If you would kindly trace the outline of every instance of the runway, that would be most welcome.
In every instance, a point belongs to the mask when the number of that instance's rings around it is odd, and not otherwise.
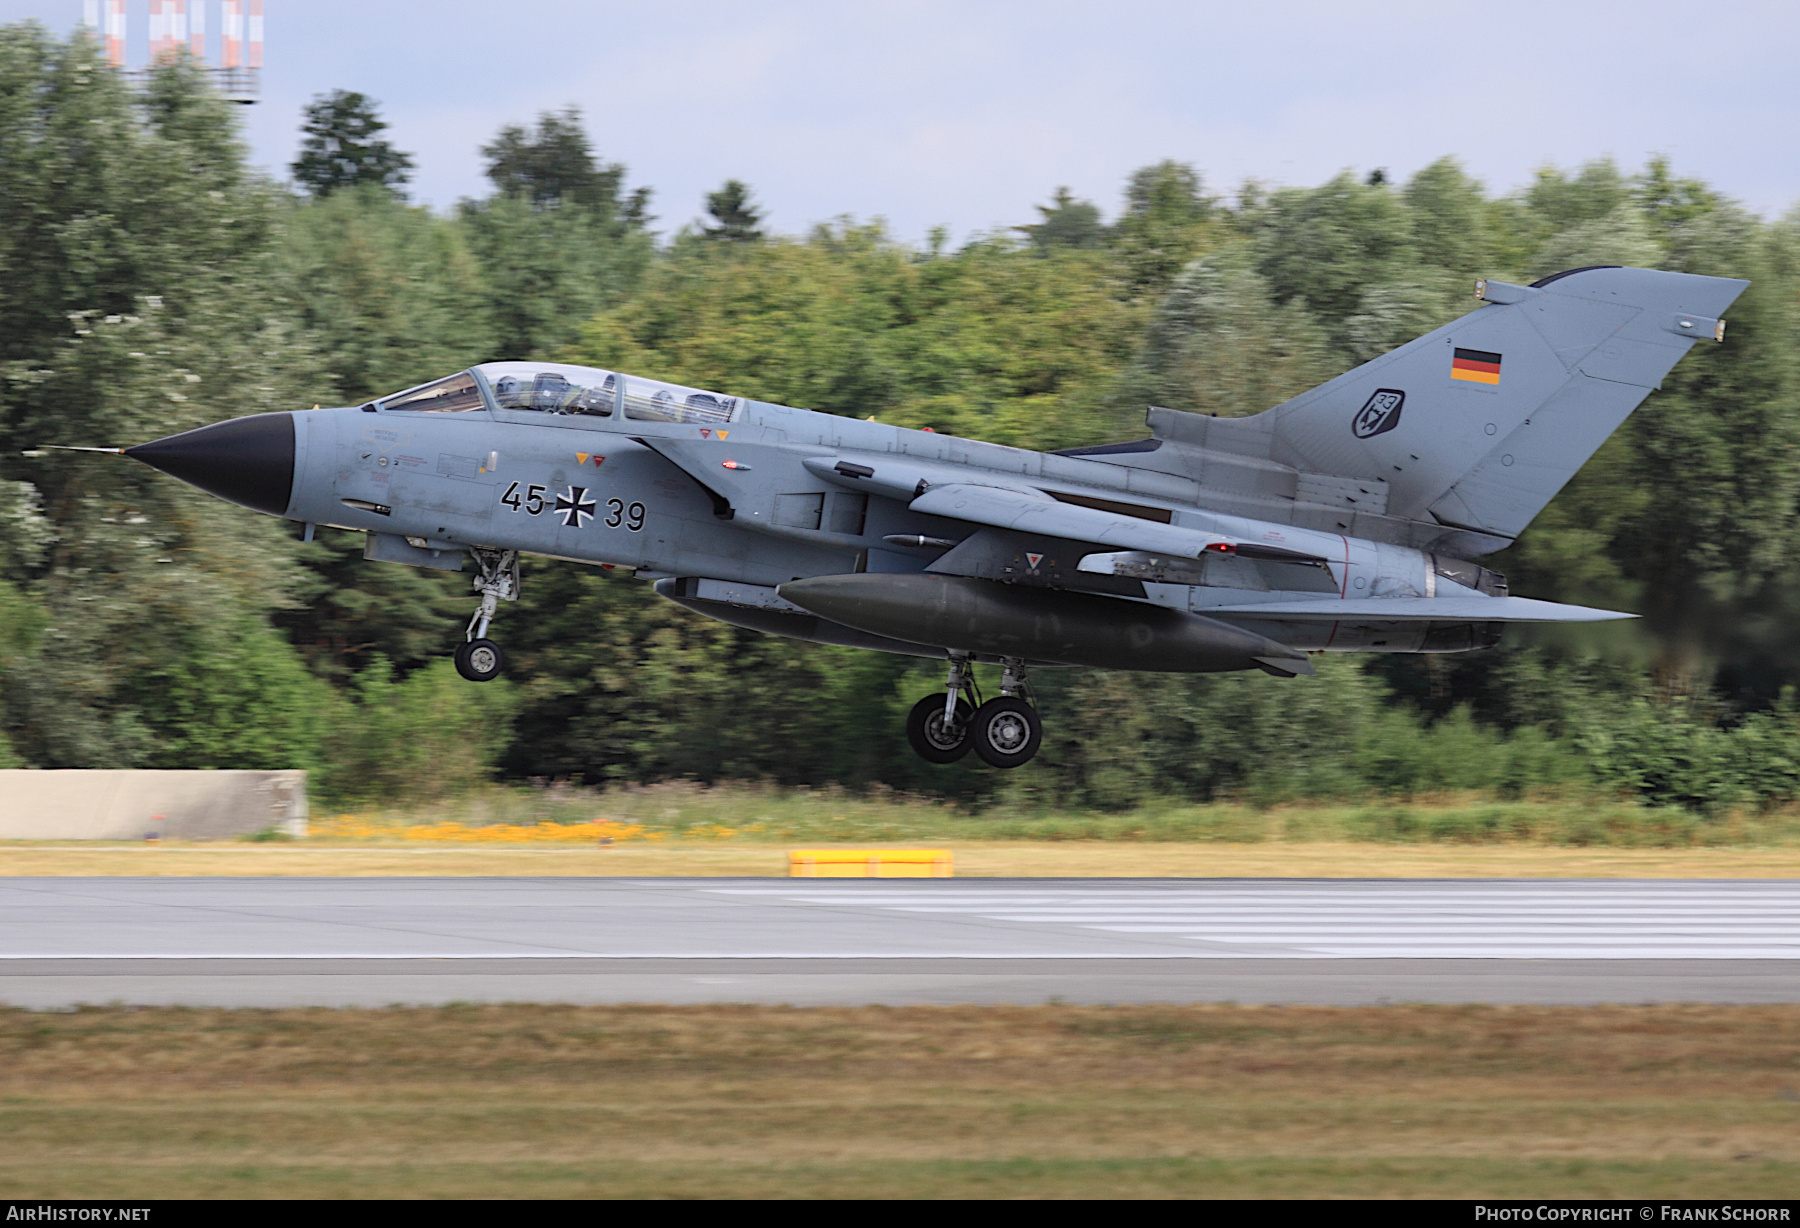
[[[416,1004],[454,1001],[883,1003],[1032,1002],[1786,1002],[1800,1001],[1800,881],[1349,880],[841,880],[545,878],[172,879],[0,878],[0,1002],[40,1008],[110,1002],[237,1006]]]

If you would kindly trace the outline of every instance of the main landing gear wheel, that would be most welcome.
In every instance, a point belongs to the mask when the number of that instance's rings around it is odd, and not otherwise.
[[[969,726],[968,739],[978,757],[995,768],[1009,769],[1021,766],[1034,757],[1042,742],[1042,723],[1033,707],[1020,697],[1003,695],[987,701],[976,710]]]
[[[959,760],[972,748],[985,763],[1002,770],[1022,766],[1034,757],[1042,742],[1042,723],[1035,710],[1020,694],[1027,689],[1025,661],[1015,658],[1003,658],[1002,695],[983,704],[972,674],[969,654],[951,653],[949,675],[943,693],[919,700],[907,717],[907,737],[914,750],[930,763],[947,764]],[[952,695],[956,697],[953,708],[948,707]]]
[[[494,679],[502,672],[504,665],[504,655],[499,646],[490,639],[480,638],[463,643],[457,648],[454,655],[455,666],[461,677],[474,682],[485,682]]]
[[[916,753],[926,761],[937,764],[948,764],[963,758],[970,749],[970,718],[973,710],[967,702],[959,699],[956,703],[954,725],[945,726],[945,698],[935,694],[921,699],[909,713],[906,724],[908,741]]]

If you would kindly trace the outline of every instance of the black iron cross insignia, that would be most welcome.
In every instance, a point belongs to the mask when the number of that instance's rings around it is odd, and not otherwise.
[[[594,517],[597,507],[596,501],[585,497],[587,488],[571,486],[566,494],[557,494],[555,511],[564,516],[565,527],[579,528],[585,526],[586,520]]]

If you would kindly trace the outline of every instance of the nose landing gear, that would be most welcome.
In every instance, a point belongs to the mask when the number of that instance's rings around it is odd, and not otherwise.
[[[457,648],[453,658],[458,673],[468,681],[483,682],[497,678],[504,668],[504,654],[498,645],[486,636],[500,600],[517,600],[520,590],[519,556],[517,550],[499,550],[472,548],[471,552],[480,570],[473,583],[474,590],[480,594],[480,605],[467,626],[464,643]]]
[[[470,681],[482,682],[492,680],[502,672],[504,665],[504,654],[497,644],[485,638],[465,642],[456,649],[453,658],[457,670],[461,676]]]
[[[914,706],[907,719],[908,740],[917,754],[931,763],[949,763],[959,760],[971,750],[992,767],[1007,769],[1020,767],[1036,755],[1042,740],[1042,725],[1035,708],[1022,697],[1027,685],[1023,661],[1005,658],[1000,696],[981,703],[966,655],[953,655],[943,698],[928,696]]]

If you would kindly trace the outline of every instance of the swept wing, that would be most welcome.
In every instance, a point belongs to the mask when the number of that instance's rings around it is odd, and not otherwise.
[[[1347,620],[1477,622],[1591,622],[1637,618],[1632,614],[1510,596],[1476,596],[1435,597],[1402,597],[1300,600],[1279,600],[1196,607],[1196,612],[1217,616],[1323,622]]]

